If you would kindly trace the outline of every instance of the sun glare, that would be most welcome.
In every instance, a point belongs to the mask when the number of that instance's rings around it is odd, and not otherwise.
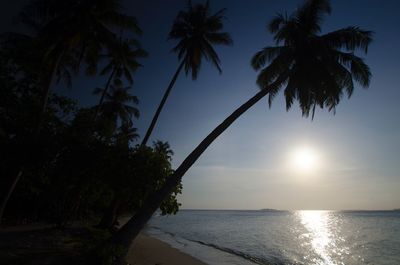
[[[296,149],[295,149],[292,154],[291,161],[293,168],[301,172],[310,171],[317,168],[318,164],[318,156],[315,150],[312,149],[308,147],[300,147]]]

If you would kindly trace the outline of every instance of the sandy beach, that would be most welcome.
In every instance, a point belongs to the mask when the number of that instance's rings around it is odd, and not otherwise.
[[[138,237],[134,242],[128,255],[128,262],[132,265],[206,265],[199,260],[172,247],[166,243],[142,233]]]

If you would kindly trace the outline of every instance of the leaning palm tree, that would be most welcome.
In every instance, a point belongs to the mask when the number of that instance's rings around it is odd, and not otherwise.
[[[271,102],[280,89],[283,89],[288,110],[294,101],[299,101],[302,114],[306,116],[314,112],[315,105],[333,112],[344,94],[351,96],[354,87],[353,79],[365,88],[369,85],[371,74],[368,66],[364,63],[363,59],[355,55],[354,51],[360,49],[366,53],[369,45],[372,40],[372,33],[356,27],[349,27],[326,34],[320,35],[320,25],[323,15],[330,13],[331,9],[328,0],[308,0],[289,17],[279,15],[269,23],[268,29],[274,36],[277,46],[272,47],[268,46],[256,53],[252,60],[252,66],[259,72],[257,83],[261,90],[232,113],[205,138],[187,157],[168,179],[163,187],[148,197],[143,206],[113,237],[113,242],[117,245],[128,246],[151,217],[165,197],[169,195],[181,180],[183,176],[213,141],[227,129],[232,123],[261,99],[268,95]]]
[[[141,145],[146,145],[159,117],[165,103],[183,67],[187,76],[190,71],[193,80],[197,79],[198,74],[203,58],[211,62],[221,74],[220,60],[212,45],[230,45],[233,43],[229,34],[225,32],[221,32],[223,25],[222,21],[224,17],[225,9],[220,10],[214,14],[211,14],[210,6],[208,0],[203,6],[202,4],[192,5],[191,1],[188,1],[187,10],[179,12],[173,24],[172,29],[169,34],[169,38],[180,41],[171,51],[178,53],[178,57],[180,63],[174,75],[167,88],[142,141]]]
[[[138,68],[142,66],[137,60],[140,58],[146,57],[147,53],[141,48],[139,43],[134,39],[127,39],[123,41],[121,39],[108,46],[108,54],[105,56],[108,58],[108,62],[101,72],[100,74],[103,75],[109,74],[108,78],[95,111],[94,120],[96,119],[103,103],[108,89],[112,83],[113,80],[117,85],[122,83],[121,78],[126,79],[131,86],[133,83],[133,79],[132,75]]]

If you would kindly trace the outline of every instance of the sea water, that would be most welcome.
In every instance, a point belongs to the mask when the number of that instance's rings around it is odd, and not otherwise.
[[[282,264],[349,265],[362,264],[387,265],[400,265],[400,211],[229,211],[181,210],[176,216],[154,216],[147,228],[147,233],[158,238],[183,251],[211,265],[219,265]]]

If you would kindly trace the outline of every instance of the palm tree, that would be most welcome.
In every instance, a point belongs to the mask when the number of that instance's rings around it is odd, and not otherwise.
[[[164,142],[159,140],[155,141],[153,141],[153,149],[157,152],[166,156],[167,159],[171,161],[172,157],[174,153],[170,146],[168,142]]]
[[[237,109],[210,133],[189,155],[169,178],[161,189],[149,196],[143,206],[113,237],[113,243],[117,245],[128,246],[151,217],[165,197],[169,195],[179,182],[187,171],[215,139],[220,135],[239,117],[268,94],[271,101],[280,89],[284,89],[287,107],[291,107],[294,100],[299,101],[303,115],[308,116],[311,110],[312,114],[316,105],[326,108],[330,111],[334,110],[345,92],[350,97],[353,90],[353,79],[363,87],[368,87],[371,75],[369,68],[360,57],[353,54],[355,50],[361,49],[366,53],[369,45],[372,40],[372,33],[355,27],[349,27],[319,36],[322,16],[330,13],[330,3],[326,0],[308,0],[289,17],[279,15],[271,21],[268,27],[278,46],[264,48],[253,57],[252,64],[255,69],[260,71],[257,80],[261,90]]]
[[[86,72],[92,74],[96,73],[96,67],[98,60],[99,54],[103,48],[112,45],[116,38],[116,34],[112,30],[113,26],[119,28],[138,34],[142,33],[134,17],[128,16],[120,13],[121,6],[119,0],[102,0],[98,1],[86,0],[81,1],[69,0],[60,2],[56,0],[34,0],[26,6],[21,14],[21,19],[23,23],[33,29],[46,51],[43,55],[41,63],[42,72],[40,77],[43,88],[43,99],[41,117],[46,110],[48,98],[50,94],[52,85],[66,61],[71,56],[75,56],[75,70],[77,70],[83,58],[87,64]]]
[[[122,83],[121,79],[122,77],[127,80],[130,85],[134,84],[132,75],[138,68],[142,66],[136,59],[147,56],[147,52],[142,49],[137,41],[133,39],[127,39],[123,41],[119,40],[108,47],[110,53],[106,56],[110,59],[108,63],[101,72],[101,75],[109,74],[107,81],[100,99],[95,111],[94,120],[95,120],[99,112],[105,98],[105,96],[112,81],[114,80],[114,84],[119,85]]]
[[[214,14],[211,14],[210,6],[208,0],[203,6],[202,4],[192,5],[191,1],[188,1],[187,10],[179,12],[173,24],[172,29],[169,34],[169,39],[179,40],[179,43],[171,50],[177,53],[180,63],[174,75],[167,88],[142,141],[141,145],[146,145],[166,101],[183,67],[187,76],[191,72],[192,80],[196,80],[203,59],[211,62],[221,74],[220,60],[212,45],[230,45],[233,43],[229,34],[221,31],[223,27],[222,19],[224,18],[225,9],[220,10]]]
[[[105,119],[113,122],[115,128],[120,120],[122,124],[127,123],[131,123],[133,117],[138,118],[140,114],[138,109],[133,105],[138,105],[139,101],[137,97],[129,94],[129,90],[132,87],[125,87],[110,85],[109,91],[105,93],[105,99],[101,111],[101,116]],[[97,88],[94,92],[94,94],[104,93],[104,89]]]
[[[133,123],[131,122],[125,122],[119,127],[118,131],[115,136],[115,141],[117,145],[123,146],[127,148],[129,148],[129,143],[139,138],[139,134],[137,132],[137,128],[133,127]]]

